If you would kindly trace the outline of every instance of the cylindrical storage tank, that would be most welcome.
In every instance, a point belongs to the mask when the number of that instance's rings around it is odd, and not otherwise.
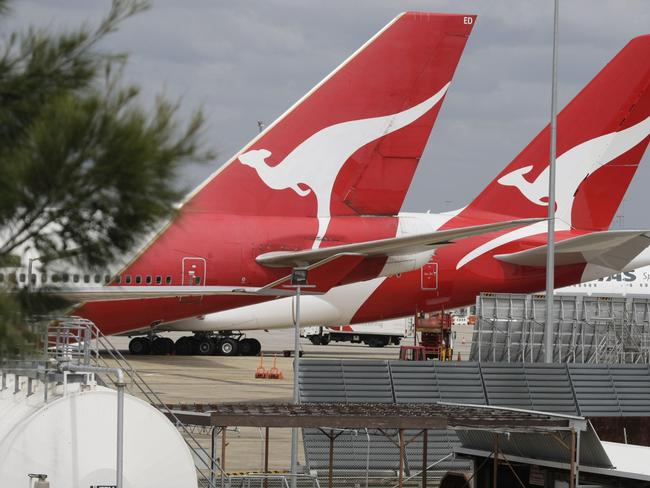
[[[45,473],[52,488],[87,487],[100,485],[114,485],[116,481],[117,394],[115,390],[97,386],[83,388],[78,384],[69,384],[65,395],[61,385],[50,391],[48,404],[43,401],[43,383],[39,384],[34,394],[27,396],[25,389],[15,395],[13,381],[9,381],[6,389],[0,393],[0,487],[28,486],[27,473]],[[124,488],[154,487],[159,488],[197,488],[197,476],[191,453],[182,437],[173,424],[161,413],[149,404],[133,396],[124,394]]]

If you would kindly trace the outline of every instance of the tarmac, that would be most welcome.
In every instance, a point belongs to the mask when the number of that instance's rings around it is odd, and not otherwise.
[[[288,402],[292,401],[293,375],[293,358],[286,358],[282,355],[284,350],[293,348],[293,329],[269,331],[252,331],[246,337],[254,337],[262,343],[264,368],[272,368],[274,360],[283,375],[283,379],[255,379],[255,372],[263,358],[257,357],[193,356],[132,356],[128,354],[128,337],[110,337],[112,344],[120,349],[130,363],[165,403],[172,404],[251,402]],[[228,444],[225,466],[227,472],[261,471],[263,467],[263,430],[256,428],[234,428],[226,433]],[[388,346],[381,348],[371,348],[364,344],[332,343],[326,346],[314,346],[306,339],[301,339],[301,345],[305,359],[399,359],[399,346]],[[269,466],[271,470],[288,470],[290,459],[290,429],[271,429]],[[194,435],[209,452],[211,445],[211,434],[203,430],[195,430]],[[469,352],[469,337],[458,335],[457,339],[458,347]],[[299,463],[304,463],[302,441],[300,436]],[[221,438],[217,438],[217,453],[220,457]],[[412,343],[413,338],[404,338],[403,345]],[[175,339],[182,334],[168,334]]]

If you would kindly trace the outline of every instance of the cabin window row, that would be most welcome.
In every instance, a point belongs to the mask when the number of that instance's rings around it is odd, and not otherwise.
[[[32,284],[36,284],[39,276],[41,284],[54,283],[84,283],[88,284],[93,283],[98,284],[102,283],[107,284],[111,282],[112,275],[88,274],[53,273],[51,274],[41,273],[40,275],[32,274],[31,279]],[[162,285],[164,280],[165,285],[172,285],[172,276],[168,275],[164,276],[160,275],[134,275],[118,275],[114,277],[114,284],[122,284],[129,285],[133,284],[140,285],[142,284],[151,285],[155,282],[156,285]],[[8,282],[13,283],[25,283],[27,280],[27,273],[14,273],[0,273],[0,283]],[[201,285],[201,276],[194,276],[192,285]]]

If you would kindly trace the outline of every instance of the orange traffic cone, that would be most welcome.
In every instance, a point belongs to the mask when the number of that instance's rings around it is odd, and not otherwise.
[[[261,378],[259,379],[267,378],[269,374],[269,372],[264,366],[263,361],[264,363],[263,353],[260,353],[260,363],[255,373],[255,378]]]
[[[274,355],[274,358],[273,367],[269,370],[267,378],[272,379],[283,379],[284,377],[282,372],[278,369],[276,364],[277,360],[277,356]]]

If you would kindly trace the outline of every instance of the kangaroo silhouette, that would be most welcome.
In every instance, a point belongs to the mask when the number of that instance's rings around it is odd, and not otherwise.
[[[303,198],[313,192],[317,201],[318,230],[312,249],[318,248],[329,227],[331,195],[335,181],[342,167],[352,154],[365,145],[377,139],[400,129],[412,123],[426,113],[440,101],[451,83],[447,83],[443,88],[431,97],[410,108],[395,114],[338,123],[320,130],[301,143],[279,163],[270,167],[265,160],[273,154],[268,149],[257,149],[241,154],[238,159],[242,164],[254,168],[262,181],[270,188],[277,190],[290,189]]]
[[[571,225],[571,214],[574,197],[579,186],[589,175],[636,146],[650,134],[650,116],[635,125],[621,131],[609,133],[584,142],[570,149],[556,159],[556,190],[557,218]],[[550,169],[548,165],[531,183],[523,177],[533,169],[533,164],[516,169],[496,180],[502,186],[511,186],[517,188],[526,199],[540,206],[548,206],[549,173]]]
[[[570,230],[572,225],[571,213],[576,192],[580,184],[598,169],[635,147],[650,135],[650,116],[635,125],[621,131],[609,133],[584,142],[570,149],[556,159],[556,230]],[[526,199],[540,206],[548,206],[548,183],[550,170],[548,165],[531,183],[523,177],[533,169],[532,164],[511,171],[497,180],[500,185],[516,187]],[[475,248],[458,262],[456,269],[459,269],[472,260],[497,247],[513,241],[546,231],[546,222],[540,222],[505,233]]]

